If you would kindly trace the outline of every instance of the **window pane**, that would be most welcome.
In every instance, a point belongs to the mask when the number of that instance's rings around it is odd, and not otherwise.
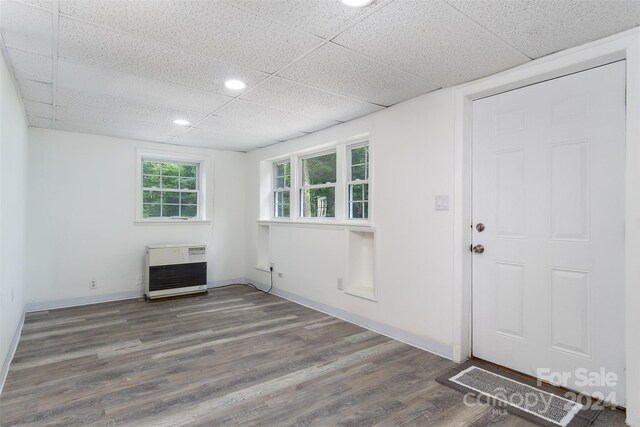
[[[324,155],[302,160],[302,180],[304,185],[313,185],[329,183],[336,183],[336,152]]]
[[[162,166],[162,175],[165,176],[178,176],[179,174],[179,165],[174,163],[163,163]]]
[[[351,159],[352,165],[368,163],[368,146],[365,146],[361,147],[355,148],[351,150]]]
[[[351,200],[354,201],[359,201],[363,200],[363,186],[361,185],[351,185]]]
[[[181,165],[179,166],[180,172],[180,176],[185,177],[196,177],[196,166],[192,165]]]
[[[160,205],[158,204],[143,204],[143,217],[147,218],[148,217],[159,217],[160,215]]]
[[[352,181],[359,180],[363,180],[367,179],[367,170],[365,165],[360,165],[356,166],[352,166],[352,170],[351,179]]]
[[[163,203],[179,204],[180,202],[180,193],[178,192],[162,192],[164,193],[163,198]]]
[[[181,193],[181,203],[184,204],[197,204],[197,193]]]
[[[301,190],[301,215],[304,217],[335,217],[335,187],[329,187],[327,188],[320,188]]]
[[[164,177],[163,175],[162,180],[162,188],[169,189],[178,189],[178,186],[179,178],[175,177]]]
[[[163,204],[162,207],[162,216],[165,217],[170,217],[179,216],[179,206],[181,205],[173,205]]]
[[[274,217],[288,217],[289,215],[290,191],[275,191],[274,194]]]
[[[152,187],[160,188],[160,176],[145,176],[147,175],[143,176],[143,187],[148,188],[154,188]]]
[[[277,190],[277,188],[288,188],[290,185],[290,162],[281,163],[275,164],[274,169],[275,175],[274,186]]]
[[[161,192],[159,191],[143,191],[143,203],[157,203],[157,204],[161,203]]]
[[[181,205],[181,216],[186,217],[193,217],[197,216],[197,205],[183,205],[185,204]]]
[[[196,182],[195,178],[181,178],[180,181],[180,188],[182,189],[186,189],[195,190],[196,188]]]
[[[351,205],[351,218],[363,218],[364,211],[363,206],[363,202],[352,202]]]
[[[354,184],[349,186],[349,194],[350,218],[368,218],[368,184]]]
[[[145,161],[143,163],[143,173],[146,174],[159,175],[161,170],[161,168],[160,163],[157,162]]]

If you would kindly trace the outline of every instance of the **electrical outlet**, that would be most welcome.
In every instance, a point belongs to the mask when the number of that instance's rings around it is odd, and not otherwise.
[[[343,290],[343,278],[339,277],[337,280],[337,287],[339,290]]]
[[[136,278],[136,284],[142,286],[143,282],[143,276],[141,275],[137,275]]]
[[[97,280],[94,278],[93,277],[90,281],[90,289],[97,289]]]
[[[284,278],[284,273],[280,272],[278,272],[278,278]]]

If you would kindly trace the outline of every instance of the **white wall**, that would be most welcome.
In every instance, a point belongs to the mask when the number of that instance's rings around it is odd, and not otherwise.
[[[301,226],[295,227],[271,224],[270,234],[271,258],[277,272],[283,272],[284,278],[276,278],[275,288],[338,311],[355,315],[383,331],[402,331],[405,340],[451,357],[452,334],[453,238],[453,212],[434,211],[434,198],[438,193],[453,196],[454,176],[454,105],[453,90],[445,89],[413,99],[386,110],[294,140],[248,153],[247,210],[247,274],[250,279],[265,284],[269,281],[268,273],[256,269],[257,221],[260,217],[261,190],[260,173],[261,161],[368,132],[372,153],[372,213],[377,239],[376,285],[378,302],[371,301],[347,294],[337,288],[337,277],[345,277],[345,227],[324,228]]]
[[[0,53],[0,369],[0,389],[1,389],[9,360],[12,341],[20,323],[24,308],[24,280],[27,188],[27,128],[23,112],[16,89],[10,75],[4,59]]]
[[[245,153],[183,147],[71,132],[29,128],[28,264],[27,268],[28,300],[30,308],[48,306],[36,303],[83,298],[87,301],[103,295],[123,295],[141,293],[142,288],[136,284],[136,276],[141,274],[145,244],[208,243],[209,282],[216,282],[244,278]],[[135,224],[136,148],[200,154],[210,157],[215,179],[212,224]],[[89,286],[91,278],[97,278],[98,288],[92,291]]]

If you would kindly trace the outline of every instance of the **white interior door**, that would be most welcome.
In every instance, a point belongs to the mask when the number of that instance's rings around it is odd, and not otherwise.
[[[545,369],[566,376],[558,382],[566,387],[625,405],[624,317],[624,225],[625,105],[625,63],[618,62],[479,100],[474,102],[473,153],[473,245],[482,245],[485,252],[473,254],[473,355],[539,378]],[[607,384],[583,381],[603,369],[609,374]],[[477,223],[484,223],[485,231],[479,231]]]

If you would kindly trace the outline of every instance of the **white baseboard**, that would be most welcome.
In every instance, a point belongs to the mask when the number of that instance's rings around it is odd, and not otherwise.
[[[28,303],[25,309],[27,313],[46,310],[79,306],[114,301],[140,298],[143,297],[143,290],[137,290],[95,295],[57,300],[44,301]],[[246,279],[241,278],[209,282],[206,287],[213,288],[238,283],[246,283]]]
[[[209,282],[206,286],[210,289],[221,287],[234,284],[245,284],[247,283],[245,278],[237,278],[235,279],[231,279],[212,282]]]
[[[306,298],[293,293],[275,288],[273,288],[270,293],[299,304],[357,325],[372,331],[420,349],[451,360],[453,354],[451,346],[430,340],[391,326],[369,319],[360,316],[341,309]],[[253,281],[251,282],[262,290],[267,290],[270,286]]]
[[[143,295],[142,290],[137,290],[133,291],[127,291],[114,293],[94,295],[88,296],[48,301],[32,302],[27,304],[25,310],[27,313],[46,310],[79,306],[114,301],[141,298]]]
[[[4,361],[1,368],[0,375],[0,393],[2,392],[6,379],[8,375],[10,365],[12,361],[16,351],[21,334],[24,323],[25,317],[25,313],[24,309],[22,315],[11,342],[8,352]]]

